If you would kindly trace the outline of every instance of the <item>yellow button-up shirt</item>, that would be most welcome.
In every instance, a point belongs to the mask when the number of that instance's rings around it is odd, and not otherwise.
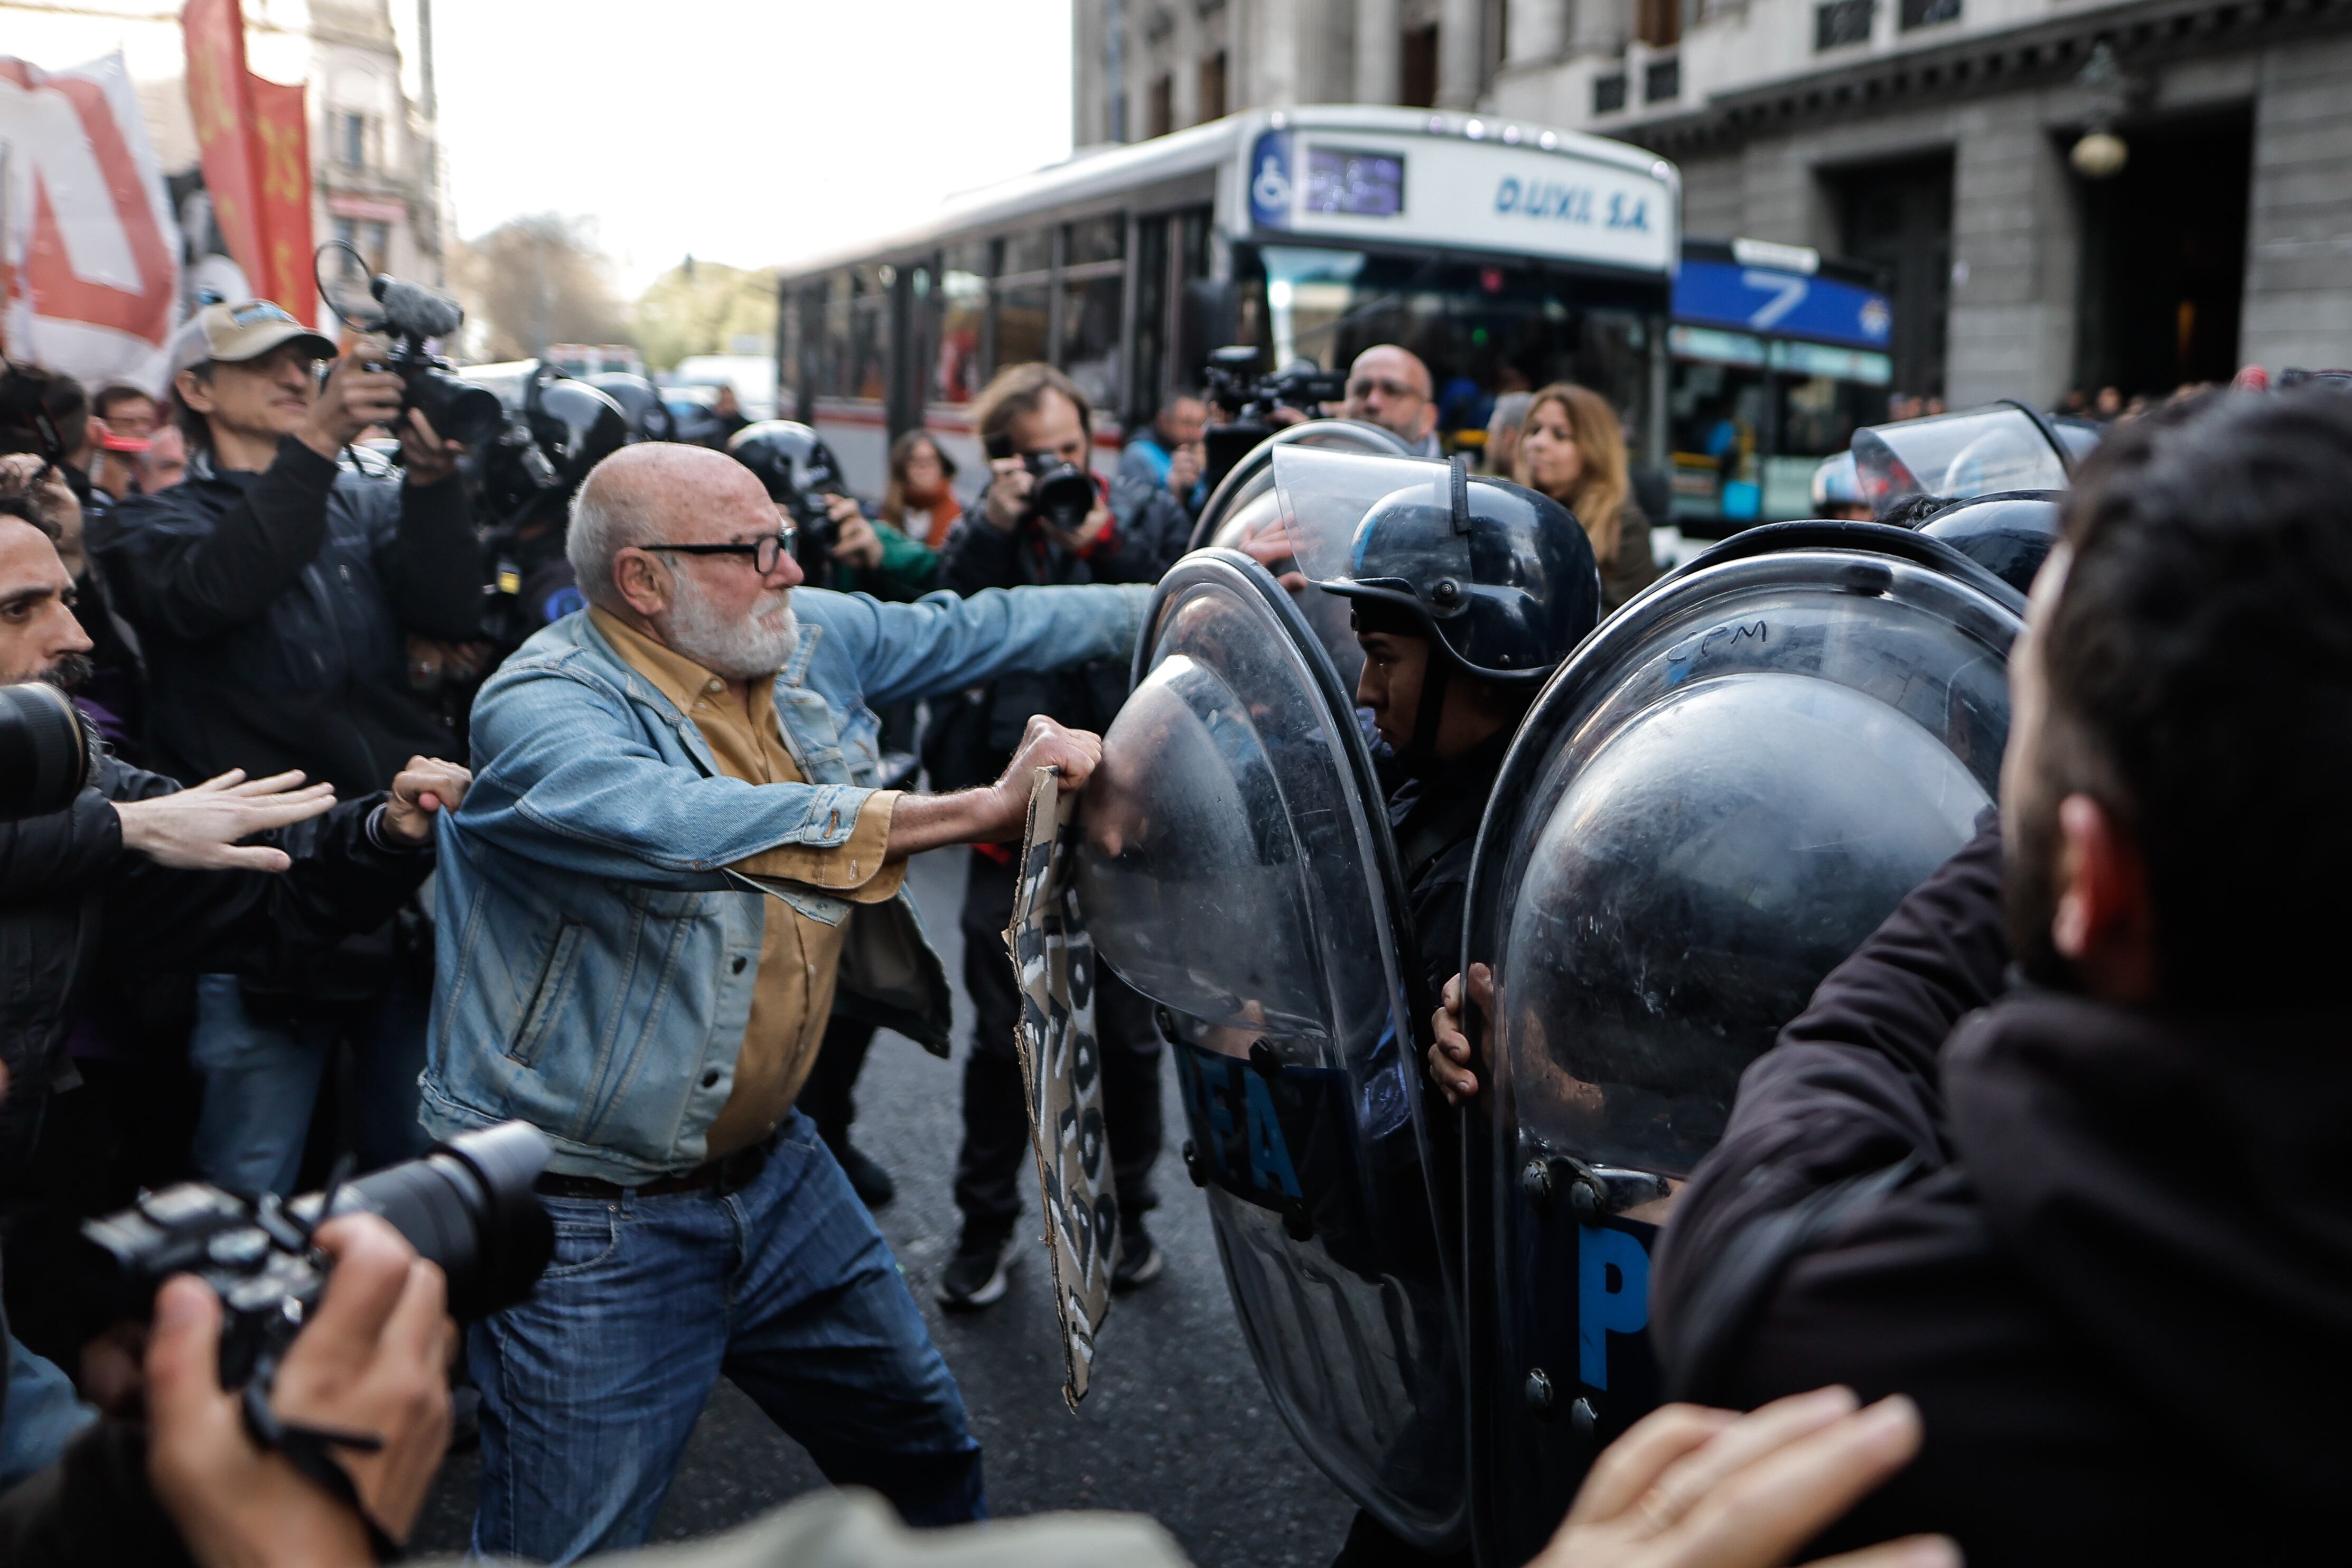
[[[845,929],[810,918],[780,900],[769,900],[752,1005],[728,1100],[707,1134],[707,1158],[718,1158],[763,1140],[788,1111],[814,1060],[830,1010]],[[593,608],[592,620],[616,652],[693,721],[725,775],[756,784],[805,783],[782,738],[771,675],[748,684],[745,703],[730,697],[725,681],[691,659],[646,637],[602,608]],[[877,902],[896,895],[904,880],[906,862],[885,860],[897,791],[870,795],[845,843],[833,847],[778,846],[733,863],[744,874],[799,882],[856,903]]]

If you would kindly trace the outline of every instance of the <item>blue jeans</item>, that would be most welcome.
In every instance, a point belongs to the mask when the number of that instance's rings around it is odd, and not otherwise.
[[[190,1055],[205,1085],[192,1153],[201,1179],[231,1190],[291,1195],[299,1173],[315,1103],[339,1034],[349,1030],[355,1041],[355,1152],[362,1172],[422,1154],[432,1142],[418,1123],[419,1079],[425,1056],[427,998],[406,977],[396,979],[375,1012],[354,1021],[257,1019],[248,1012],[236,975],[199,976]]]
[[[555,1232],[554,1258],[530,1300],[477,1325],[469,1335],[470,1369],[481,1394],[480,1494],[472,1542],[477,1553],[559,1563],[645,1541],[709,1392],[722,1373],[752,1398],[836,1483],[879,1489],[916,1526],[961,1522],[985,1517],[981,1455],[953,1378],[935,1348],[890,1251],[811,1121],[796,1110],[781,1125],[764,1170],[749,1185],[723,1196],[709,1191],[606,1200],[545,1197]]]
[[[0,1412],[0,1491],[57,1462],[70,1438],[97,1418],[95,1410],[79,1401],[66,1373],[6,1334],[6,1395]]]

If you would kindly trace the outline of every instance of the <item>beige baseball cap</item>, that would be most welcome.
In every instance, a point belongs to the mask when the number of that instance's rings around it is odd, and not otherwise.
[[[300,323],[278,304],[265,300],[250,300],[240,303],[214,303],[202,309],[178,330],[172,342],[171,368],[173,374],[209,362],[243,362],[256,359],[290,342],[299,341],[315,358],[333,358],[339,351],[331,340]]]

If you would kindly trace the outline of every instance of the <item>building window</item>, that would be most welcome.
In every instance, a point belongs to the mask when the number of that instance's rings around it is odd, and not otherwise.
[[[1675,56],[1648,62],[1644,71],[1644,102],[1653,103],[1678,98],[1680,93],[1679,57]]]
[[[374,117],[362,112],[340,110],[333,113],[331,127],[332,151],[335,161],[349,169],[368,169],[375,166],[376,135]]]
[[[1679,43],[1682,23],[1682,0],[1636,0],[1634,15],[1635,37],[1643,44],[1654,48],[1670,47]]]
[[[1438,74],[1439,27],[1433,25],[1404,30],[1401,40],[1399,104],[1409,107],[1430,108],[1435,105]]]
[[[1962,15],[1962,0],[1902,0],[1898,17],[1900,28],[1906,31],[1914,28],[1958,21]]]
[[[1870,38],[1876,0],[1828,0],[1816,7],[1815,47],[1818,52],[1855,44],[1866,43]]]
[[[388,271],[389,226],[384,222],[338,216],[331,220],[334,238],[356,250],[363,259],[370,274]]]
[[[1146,133],[1149,138],[1168,135],[1173,129],[1172,75],[1163,74],[1151,83],[1148,96]]]
[[[1593,80],[1593,112],[1597,115],[1620,111],[1627,105],[1628,83],[1626,76],[1621,71],[1611,75],[1596,77]]]
[[[1221,49],[1201,58],[1198,69],[1198,121],[1204,122],[1223,117],[1227,111],[1227,53]]]

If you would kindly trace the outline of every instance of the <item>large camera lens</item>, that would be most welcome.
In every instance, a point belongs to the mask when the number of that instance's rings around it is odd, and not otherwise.
[[[447,1279],[449,1310],[461,1321],[473,1321],[525,1300],[552,1256],[552,1226],[532,1187],[551,1152],[543,1135],[526,1122],[512,1121],[455,1138],[417,1160],[398,1164],[352,1183],[338,1194],[336,1213],[372,1210],[402,1232],[423,1257],[439,1264]]]
[[[1032,454],[1026,461],[1036,480],[1031,494],[1032,511],[1050,526],[1066,532],[1074,532],[1082,527],[1097,502],[1097,491],[1091,477],[1079,468],[1045,454]]]
[[[43,682],[0,687],[0,820],[13,821],[65,810],[89,782],[94,766],[91,737],[78,710],[62,691]]]
[[[505,409],[494,392],[464,380],[436,365],[407,372],[406,395],[409,405],[422,411],[435,431],[445,438],[476,447],[492,438],[505,425]]]

